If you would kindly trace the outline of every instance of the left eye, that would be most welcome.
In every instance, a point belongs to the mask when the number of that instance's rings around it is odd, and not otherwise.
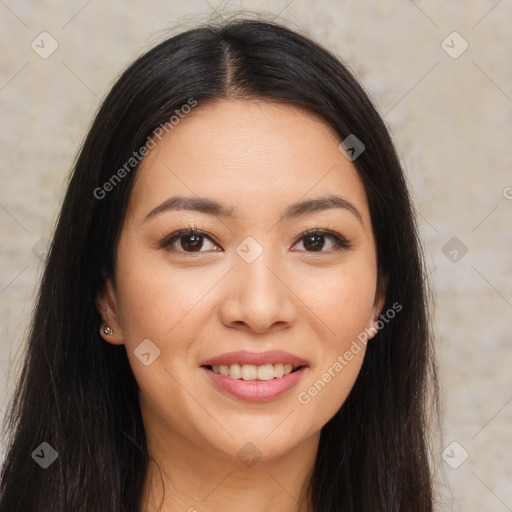
[[[301,241],[308,252],[327,252],[330,250],[322,250],[325,245],[325,238],[330,239],[332,243],[331,249],[338,250],[343,248],[347,249],[350,248],[350,243],[342,236],[336,233],[325,230],[311,230],[303,233],[299,239]]]

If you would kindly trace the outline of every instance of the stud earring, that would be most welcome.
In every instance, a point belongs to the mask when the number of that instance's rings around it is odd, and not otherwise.
[[[105,335],[112,335],[113,333],[113,331],[111,327],[107,325],[106,325],[103,331]]]

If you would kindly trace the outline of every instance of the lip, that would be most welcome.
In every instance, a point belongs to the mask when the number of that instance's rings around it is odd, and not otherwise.
[[[290,364],[294,366],[309,366],[308,361],[305,360],[293,354],[287,352],[276,350],[257,353],[245,351],[241,351],[226,353],[204,361],[199,366],[228,365],[239,363],[240,365],[249,364],[259,366],[267,364],[276,364],[280,363],[285,364]]]
[[[308,369],[307,365],[297,370],[282,377],[273,379],[268,381],[236,379],[216,373],[202,366],[201,369],[219,389],[235,397],[246,401],[259,402],[267,401],[275,399],[283,395],[296,386],[301,378]]]

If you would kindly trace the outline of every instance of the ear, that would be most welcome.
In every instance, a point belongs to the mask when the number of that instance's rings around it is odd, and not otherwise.
[[[122,332],[119,317],[117,299],[112,279],[106,279],[102,288],[98,294],[95,301],[97,309],[102,318],[102,322],[99,328],[100,336],[106,341],[117,346],[123,344]],[[104,330],[107,325],[113,330],[113,334],[106,334]]]
[[[387,289],[388,283],[388,275],[379,275],[377,282],[376,292],[373,306],[371,316],[371,330],[370,328],[371,335],[369,335],[368,339],[373,338],[377,334],[378,330],[377,326],[377,322],[382,311],[386,298]]]

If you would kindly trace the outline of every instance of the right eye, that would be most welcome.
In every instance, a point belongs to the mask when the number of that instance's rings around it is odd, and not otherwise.
[[[160,243],[160,247],[172,252],[183,252],[187,253],[200,252],[209,252],[207,251],[202,251],[204,240],[207,239],[214,243],[213,238],[205,232],[197,229],[189,229],[177,231],[165,237]],[[218,247],[216,244],[214,247]]]

